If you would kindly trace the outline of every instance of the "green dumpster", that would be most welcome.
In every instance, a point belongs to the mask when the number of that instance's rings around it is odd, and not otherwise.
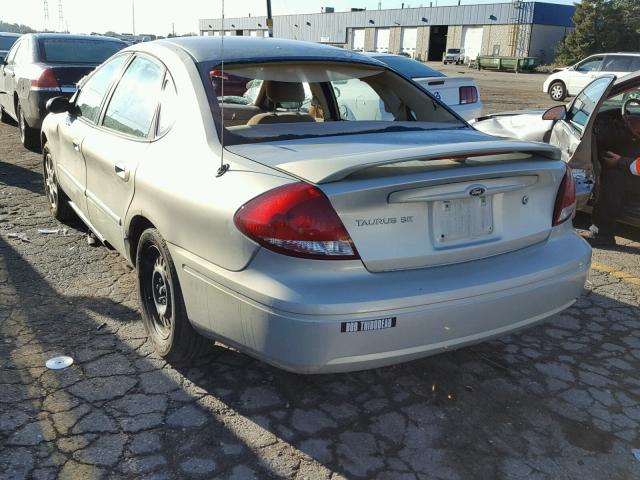
[[[539,63],[536,57],[515,57],[493,56],[479,56],[477,60],[477,68],[480,70],[485,69],[520,72],[521,71],[533,71]]]

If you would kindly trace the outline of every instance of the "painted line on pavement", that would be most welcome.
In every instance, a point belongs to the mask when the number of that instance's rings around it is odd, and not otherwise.
[[[605,273],[622,280],[636,285],[640,285],[640,278],[605,264],[593,260],[591,267],[594,270]]]

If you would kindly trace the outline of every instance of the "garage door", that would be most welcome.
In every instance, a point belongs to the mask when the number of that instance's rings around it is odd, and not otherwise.
[[[353,29],[352,44],[352,49],[359,51],[364,51],[365,41],[365,29]]]
[[[375,50],[381,53],[387,53],[389,50],[389,46],[390,30],[385,28],[376,29]]]
[[[417,41],[417,28],[402,28],[402,43],[401,41],[402,48],[402,52],[408,53],[413,59],[415,57],[415,53]]]
[[[465,58],[474,59],[480,54],[483,36],[483,26],[464,26],[462,32],[462,47],[465,51]]]

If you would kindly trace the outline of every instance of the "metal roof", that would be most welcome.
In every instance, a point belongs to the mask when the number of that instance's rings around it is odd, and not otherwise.
[[[255,62],[273,60],[310,60],[341,61],[356,62],[379,66],[384,65],[375,60],[351,51],[316,43],[274,38],[250,37],[239,37],[224,37],[224,56],[225,62]],[[195,62],[214,62],[222,59],[222,37],[180,37],[153,41],[149,44],[168,47],[177,46],[181,48],[194,58]]]

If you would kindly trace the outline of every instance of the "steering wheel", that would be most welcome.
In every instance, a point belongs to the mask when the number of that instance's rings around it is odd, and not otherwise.
[[[636,138],[640,140],[640,98],[630,97],[623,102],[621,109],[621,115],[626,127]],[[634,106],[636,111],[632,112],[629,108],[630,106]]]

